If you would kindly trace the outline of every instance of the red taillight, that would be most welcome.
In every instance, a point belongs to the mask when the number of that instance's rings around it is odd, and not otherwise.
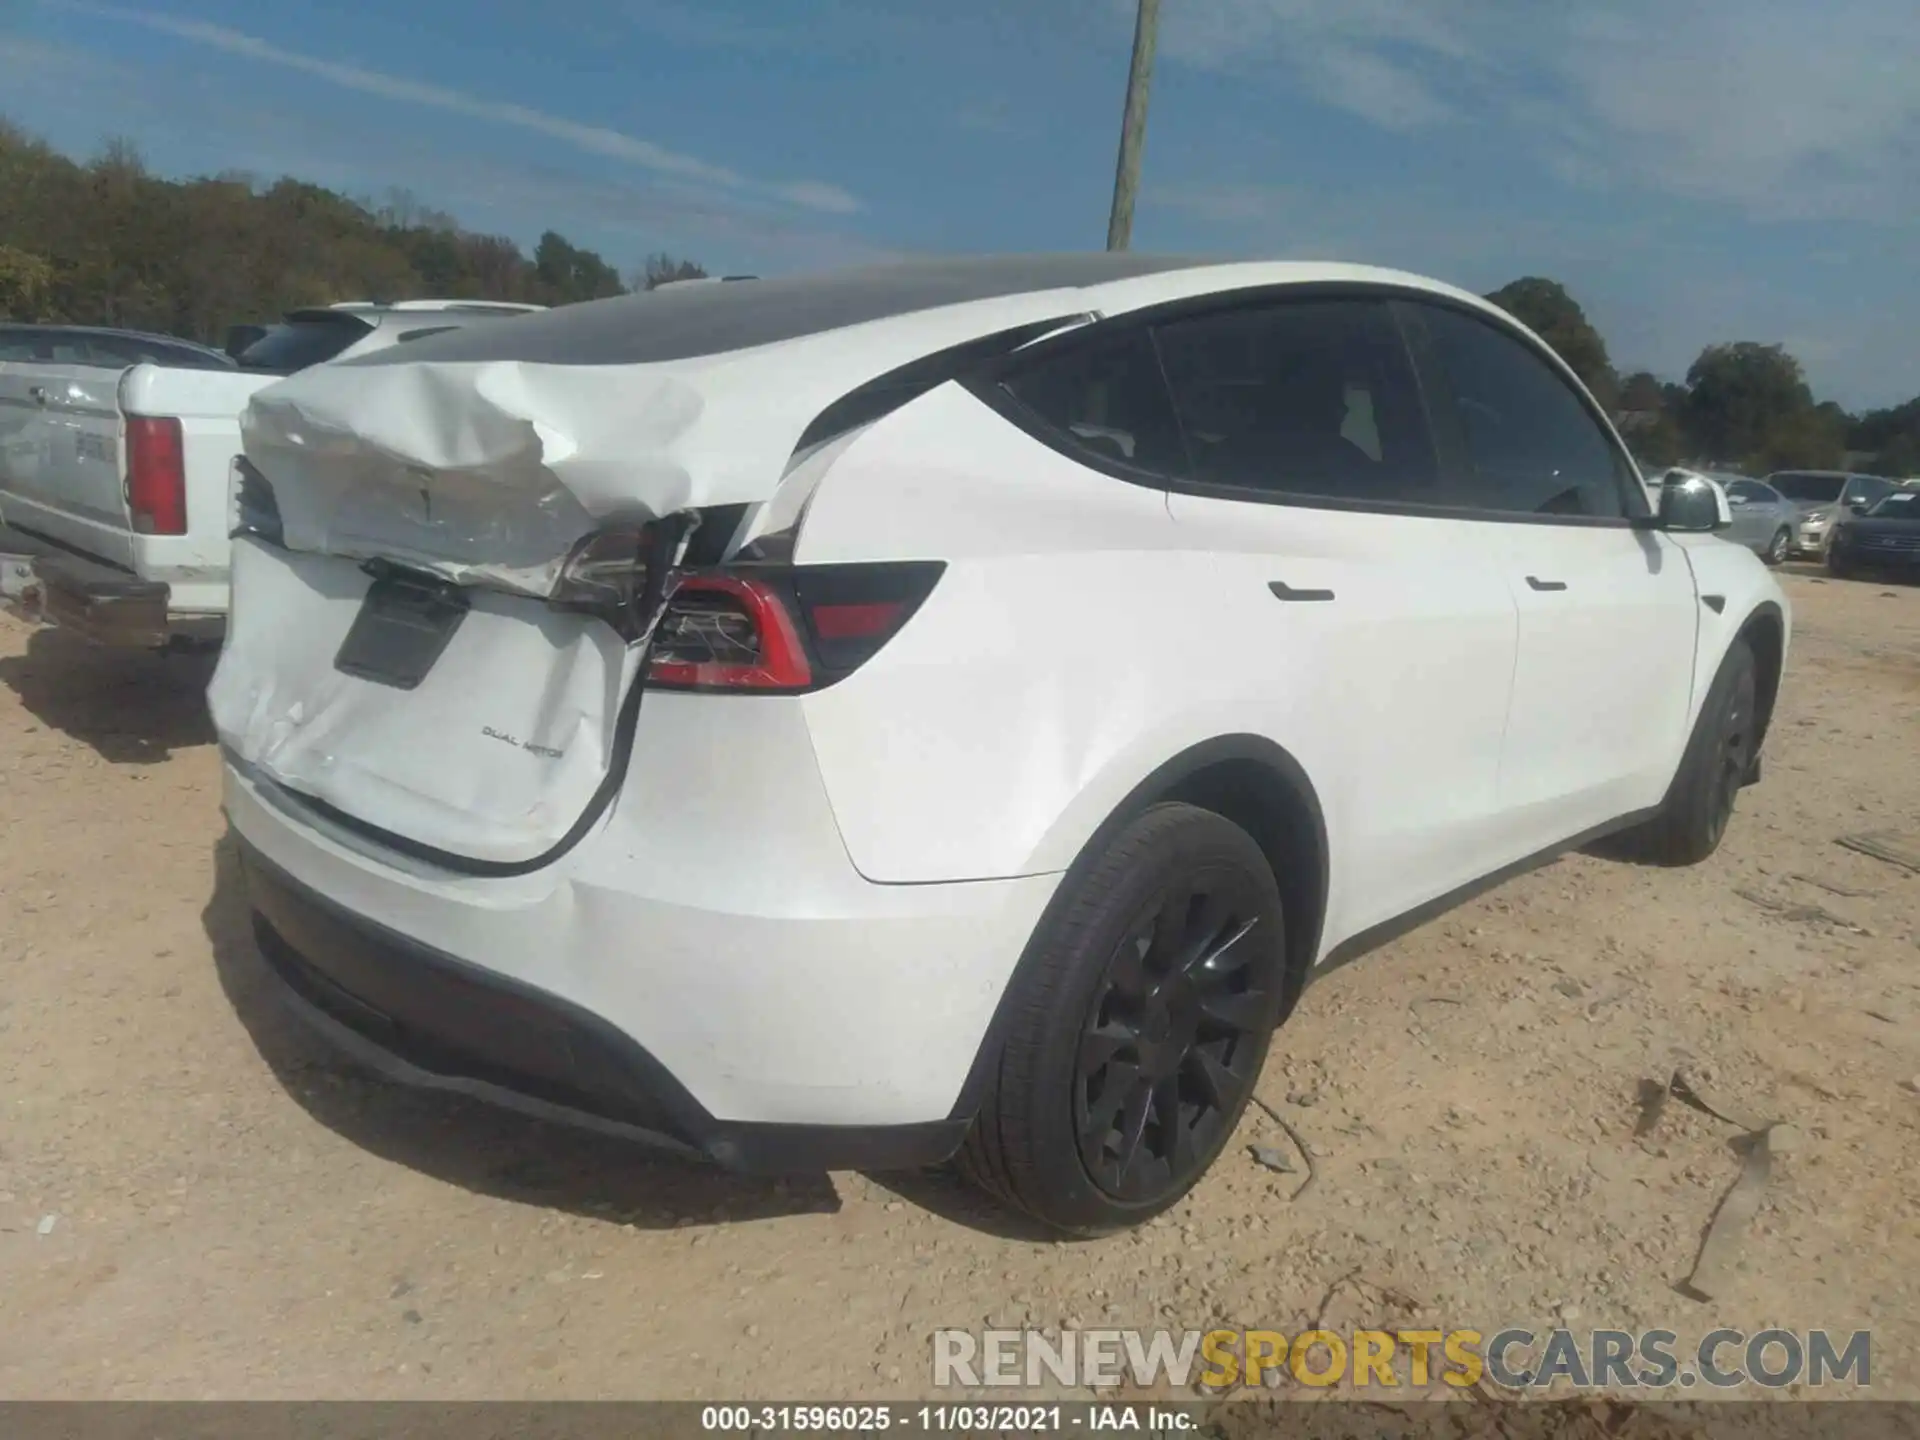
[[[794,567],[770,566],[754,574],[740,570],[690,573],[676,577],[652,640],[648,684],[665,688],[777,691],[801,691],[834,683],[867,662],[902,628],[931,590],[945,567],[940,561]]]
[[[665,609],[654,635],[648,671],[650,685],[706,689],[793,690],[808,688],[813,681],[812,668],[788,609],[779,594],[765,581],[721,574],[683,576],[670,588]]]
[[[134,531],[147,535],[178,536],[188,533],[182,426],[178,418],[129,417],[126,422],[127,498]]]
[[[891,601],[849,604],[824,604],[815,606],[808,612],[814,632],[821,640],[841,640],[864,639],[886,634],[897,626],[905,601]]]

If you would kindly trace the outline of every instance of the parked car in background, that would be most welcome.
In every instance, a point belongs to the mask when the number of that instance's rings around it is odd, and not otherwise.
[[[240,450],[239,417],[252,395],[281,378],[317,364],[360,355],[476,323],[497,323],[542,307],[462,301],[413,301],[387,305],[358,302],[292,312],[232,358],[189,342],[106,331],[73,331],[15,342],[0,362],[0,555],[16,556],[8,574],[31,573],[30,581],[8,583],[29,612],[99,643],[145,648],[218,638],[227,611],[232,462]]]
[[[1863,514],[1845,513],[1833,530],[1826,558],[1830,574],[1843,578],[1865,573],[1897,574],[1920,579],[1920,489],[1902,487],[1887,494]]]
[[[1766,477],[1766,482],[1795,505],[1799,517],[1795,526],[1792,553],[1801,556],[1824,557],[1833,526],[1844,512],[1863,511],[1898,487],[1896,481],[1846,471],[1778,471]]]
[[[255,397],[249,411],[232,623],[208,697],[261,950],[291,1005],[322,1033],[390,1076],[690,1149],[749,1172],[911,1168],[953,1157],[992,1195],[1068,1232],[1133,1226],[1175,1203],[1223,1152],[1277,1028],[1307,980],[1544,858],[1609,834],[1669,865],[1711,854],[1758,762],[1790,636],[1786,598],[1755,557],[1719,540],[1730,507],[1705,479],[1666,483],[1656,509],[1604,412],[1549,346],[1482,298],[1411,275],[1342,265],[1192,262],[1119,254],[952,258],[601,300],[308,371]]]
[[[134,330],[100,327],[0,323],[0,363],[35,363],[117,367],[154,363],[192,369],[230,370],[236,367],[233,357],[218,350],[181,338]]]
[[[1767,483],[1742,476],[1719,473],[1709,473],[1726,491],[1733,523],[1722,537],[1750,548],[1769,565],[1778,565],[1791,554],[1799,512],[1796,505]]]

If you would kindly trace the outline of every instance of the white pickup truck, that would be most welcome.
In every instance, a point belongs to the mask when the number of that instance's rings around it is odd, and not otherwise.
[[[299,370],[475,323],[494,323],[544,307],[480,301],[418,300],[388,304],[356,302],[293,312],[231,356],[170,337],[72,327],[0,325],[0,586],[15,612],[68,629],[99,644],[154,649],[218,641],[228,610],[233,461],[241,450],[239,419],[254,393]]]

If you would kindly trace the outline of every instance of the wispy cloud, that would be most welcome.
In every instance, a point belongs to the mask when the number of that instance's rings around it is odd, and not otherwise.
[[[507,235],[525,246],[550,227],[626,266],[644,253],[664,249],[731,272],[773,273],[850,264],[892,255],[837,220],[753,195],[649,173],[563,163],[563,157],[519,160],[490,147],[440,143],[423,127],[394,127],[362,108],[318,112],[317,103],[243,96],[224,87],[204,86],[179,68],[130,65],[97,52],[0,33],[0,92],[13,118],[33,117],[33,128],[51,127],[63,147],[76,154],[110,135],[132,136],[160,174],[238,172],[268,178],[289,174],[356,196],[377,196],[401,189],[431,207],[448,209],[468,228]]]
[[[1320,100],[1390,130],[1406,131],[1452,119],[1457,107],[1452,95],[1484,59],[1472,37],[1449,19],[1446,6],[1404,3],[1400,0],[1201,0],[1170,12],[1163,44],[1171,58],[1213,69],[1248,70],[1277,60],[1289,71],[1289,78]]]
[[[1649,190],[1691,200],[1731,204],[1762,220],[1828,215],[1910,222],[1920,169],[1920,8],[1910,0],[1753,0],[1673,6],[1658,0],[1594,0],[1578,6],[1502,0],[1192,0],[1168,8],[1162,47],[1173,62],[1254,75],[1277,67],[1305,93],[1390,131],[1415,132],[1450,125],[1489,126],[1486,141],[1534,155],[1565,181],[1594,187]],[[1110,0],[1116,27],[1133,0]]]
[[[648,140],[606,127],[585,124],[520,104],[479,97],[455,89],[297,52],[227,27],[150,11],[69,0],[68,7],[134,24],[213,49],[290,69],[347,89],[399,102],[421,105],[539,134],[583,152],[627,163],[667,177],[720,189],[767,196],[808,210],[847,215],[861,209],[860,202],[842,187],[815,180],[758,180]]]

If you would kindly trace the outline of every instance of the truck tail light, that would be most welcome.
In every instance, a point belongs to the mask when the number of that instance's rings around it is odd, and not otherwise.
[[[126,422],[127,498],[133,528],[137,533],[162,536],[182,536],[188,533],[183,432],[179,418],[129,417]]]

